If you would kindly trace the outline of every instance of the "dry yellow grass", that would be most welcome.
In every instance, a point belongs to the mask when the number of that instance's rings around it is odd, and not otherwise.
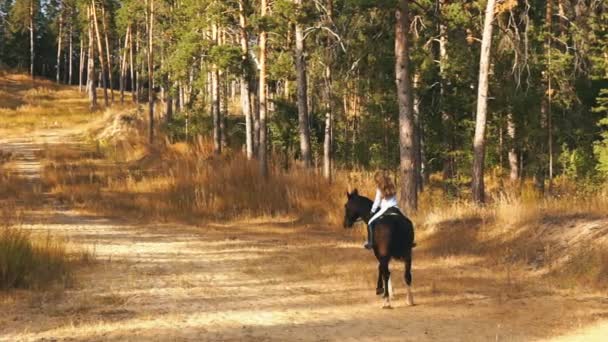
[[[29,289],[43,289],[54,285],[58,285],[63,288],[70,286],[73,280],[73,269],[78,264],[92,262],[92,255],[87,251],[72,245],[64,239],[52,236],[48,231],[44,234],[37,234],[19,227],[21,219],[21,213],[16,205],[12,205],[4,201],[0,217],[0,289],[4,290],[16,288]]]
[[[68,127],[78,124],[82,124],[91,120],[92,116],[86,96],[78,91],[77,87],[60,86],[48,80],[37,79],[33,82],[27,75],[11,74],[0,75],[0,130],[5,136],[19,134],[41,128],[53,128]]]

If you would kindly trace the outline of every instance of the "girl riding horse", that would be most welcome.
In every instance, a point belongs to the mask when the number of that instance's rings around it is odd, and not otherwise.
[[[367,249],[371,249],[373,245],[373,223],[384,214],[385,214],[388,209],[393,208],[398,209],[398,202],[396,196],[396,189],[395,185],[389,176],[386,171],[377,171],[374,177],[374,180],[377,188],[376,193],[375,200],[372,206],[371,213],[372,216],[368,223],[368,239],[364,246]]]

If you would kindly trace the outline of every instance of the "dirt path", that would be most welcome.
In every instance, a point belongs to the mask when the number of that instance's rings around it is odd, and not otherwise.
[[[74,285],[68,289],[40,293],[16,292],[0,295],[0,341],[269,341],[524,341],[548,339],[575,331],[572,336],[561,336],[561,341],[573,340],[598,341],[605,337],[608,301],[605,297],[549,290],[520,277],[516,270],[484,268],[474,257],[442,259],[432,258],[421,250],[416,252],[414,264],[414,293],[417,306],[405,307],[401,278],[403,265],[393,264],[396,293],[393,310],[382,310],[380,301],[373,293],[376,271],[373,257],[362,248],[358,237],[338,231],[277,220],[272,222],[244,222],[219,225],[141,224],[63,210],[52,206],[28,214],[26,226],[30,229],[64,235],[75,243],[93,250],[98,260],[96,264],[80,270]],[[33,152],[44,138],[37,136],[27,141],[16,140],[0,142],[0,149],[11,149],[21,155],[14,168],[35,182],[41,168]],[[51,134],[46,143],[64,140],[61,134]]]

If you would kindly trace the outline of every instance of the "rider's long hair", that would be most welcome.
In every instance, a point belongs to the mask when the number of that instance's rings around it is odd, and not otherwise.
[[[386,171],[379,171],[375,173],[374,179],[377,187],[381,192],[383,198],[390,198],[396,195],[396,187],[394,183],[389,175]]]

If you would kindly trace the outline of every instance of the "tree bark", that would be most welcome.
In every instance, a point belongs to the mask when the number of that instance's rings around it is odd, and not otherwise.
[[[69,19],[69,34],[68,38],[69,42],[69,48],[68,69],[68,84],[71,85],[73,84],[73,22],[74,18],[73,13],[73,7],[71,7],[69,11],[70,16]]]
[[[94,43],[93,18],[92,13],[93,9],[90,5],[88,8],[88,17],[89,21],[88,26],[88,55],[87,78],[87,91],[89,95],[90,105],[90,110],[95,110],[97,107],[97,103],[96,82],[95,78],[96,76],[94,64],[94,52],[95,54]]]
[[[84,67],[85,56],[84,43],[84,33],[81,34],[80,45],[79,66],[79,92],[82,92],[83,79]]]
[[[267,152],[267,125],[266,121],[267,117],[266,82],[267,33],[264,27],[261,30],[259,38],[259,83],[258,87],[259,95],[259,136],[258,159],[260,172],[263,177],[268,177]],[[267,14],[267,0],[261,0],[261,17],[264,18]]]
[[[332,164],[333,120],[333,105],[332,82],[333,82],[332,73],[333,57],[330,49],[331,39],[328,35],[327,39],[325,75],[326,93],[326,106],[325,125],[324,140],[323,163],[323,174],[326,180],[332,181]],[[327,4],[326,25],[328,26],[332,24],[333,11],[333,0],[327,0]]]
[[[220,83],[218,66],[213,62],[211,76],[212,106],[213,128],[214,154],[221,154],[222,147],[221,136],[221,130],[220,123],[221,119],[220,102]],[[218,44],[219,36],[217,24],[213,24],[212,29],[212,39],[214,44]]]
[[[127,54],[129,47],[130,37],[130,33],[131,25],[128,25],[125,35],[124,49],[122,55],[121,61],[120,76],[120,100],[121,104],[124,103],[124,93],[126,86],[127,61]]]
[[[101,75],[102,85],[104,89],[104,104],[107,108],[109,105],[108,94],[107,90],[106,71],[103,49],[101,41],[101,37],[99,31],[97,18],[96,13],[95,1],[91,0],[91,9],[93,13],[93,19],[96,39],[97,43],[98,53],[101,69]]]
[[[61,60],[62,41],[63,35],[63,9],[60,9],[59,17],[59,21],[58,26],[59,24],[58,39],[57,49],[56,68],[56,83],[60,83]]]
[[[416,154],[415,151],[415,134],[414,119],[412,101],[412,90],[410,76],[409,65],[410,61],[409,52],[410,39],[409,38],[409,15],[408,0],[399,0],[398,6],[395,13],[396,20],[395,29],[395,67],[399,114],[400,167],[401,171],[401,197],[405,204],[405,210],[409,213],[417,210],[417,179],[415,167]]]
[[[332,132],[333,128],[332,125],[333,121],[332,102],[331,82],[332,78],[331,67],[328,63],[325,68],[326,98],[326,104],[325,125],[324,138],[323,161],[323,175],[326,180],[331,180],[332,176],[331,171],[332,167],[331,163],[332,157]]]
[[[424,180],[422,176],[422,162],[421,139],[421,134],[420,101],[419,91],[421,74],[419,73],[414,74],[413,91],[413,105],[414,127],[415,136],[414,137],[415,170],[417,187],[417,191],[422,192],[424,184]]]
[[[552,58],[551,53],[552,26],[553,8],[552,0],[547,1],[545,24],[546,24],[546,41],[545,45],[547,62],[547,66],[545,71],[546,77],[546,119],[547,129],[548,151],[548,163],[549,191],[551,191],[553,184],[553,149],[552,104],[552,83],[550,70]],[[557,10],[561,10],[560,6]]]
[[[134,63],[133,52],[133,38],[132,40],[133,35],[131,31],[130,33],[129,46],[129,55],[130,77],[130,89],[132,97],[132,101],[133,103],[137,103],[137,93],[136,88],[137,90],[136,77],[136,72]]]
[[[30,0],[29,13],[29,20],[30,42],[30,75],[33,81],[34,77],[35,52],[34,37],[34,33],[35,29],[34,22],[34,0]]]
[[[509,113],[507,117],[507,132],[509,139],[509,147],[508,158],[510,169],[509,179],[513,184],[517,181],[519,176],[518,163],[518,159],[516,147],[516,128],[515,123],[513,118],[513,114]]]
[[[153,81],[153,77],[154,67],[153,63],[154,59],[153,51],[153,38],[154,16],[154,0],[147,0],[149,6],[148,8],[149,12],[148,39],[148,80],[148,94],[149,116],[149,143],[153,145],[154,139],[154,101],[155,97]]]
[[[485,133],[487,117],[487,98],[489,82],[490,58],[490,53],[491,47],[495,0],[488,0],[485,15],[481,49],[478,90],[477,103],[476,123],[474,141],[474,154],[472,178],[472,190],[473,200],[478,203],[482,203],[485,201],[484,180],[485,144]]]
[[[446,185],[454,176],[454,162],[452,152],[453,126],[452,121],[453,119],[451,114],[447,112],[446,99],[447,82],[446,81],[447,67],[449,59],[447,52],[448,38],[448,29],[442,14],[443,8],[447,0],[439,0],[439,73],[440,79],[440,99],[442,127],[443,151],[443,180]]]
[[[308,114],[308,101],[307,82],[304,37],[302,25],[299,23],[299,19],[296,19],[295,26],[295,58],[297,85],[297,101],[299,126],[300,149],[303,167],[310,168],[312,165],[312,158],[310,144],[310,138]],[[298,15],[301,10],[302,0],[294,0]]]
[[[108,32],[106,22],[105,8],[102,4],[102,25],[105,43],[106,53],[106,57],[107,69],[109,80],[109,85],[111,96],[111,102],[114,103],[114,88],[111,58],[110,50],[110,46],[108,36]]]
[[[228,109],[227,108],[227,85],[228,87],[227,80],[224,70],[219,70],[219,78],[218,80],[219,90],[220,119],[219,117],[220,129],[220,137],[222,149],[225,149],[227,146],[227,120],[226,118]],[[225,32],[222,28],[218,26],[218,41],[219,45],[224,45],[225,41]],[[190,78],[190,84],[193,85],[193,71],[191,71]],[[189,102],[191,103],[192,86],[190,86],[189,97]]]
[[[251,107],[251,88],[249,82],[249,67],[250,69],[249,55],[247,25],[247,19],[245,9],[248,5],[247,0],[239,0],[239,13],[240,33],[241,55],[241,64],[240,86],[241,106],[244,117],[245,115],[246,129],[246,155],[248,159],[252,159],[254,155],[253,128],[253,121]]]

